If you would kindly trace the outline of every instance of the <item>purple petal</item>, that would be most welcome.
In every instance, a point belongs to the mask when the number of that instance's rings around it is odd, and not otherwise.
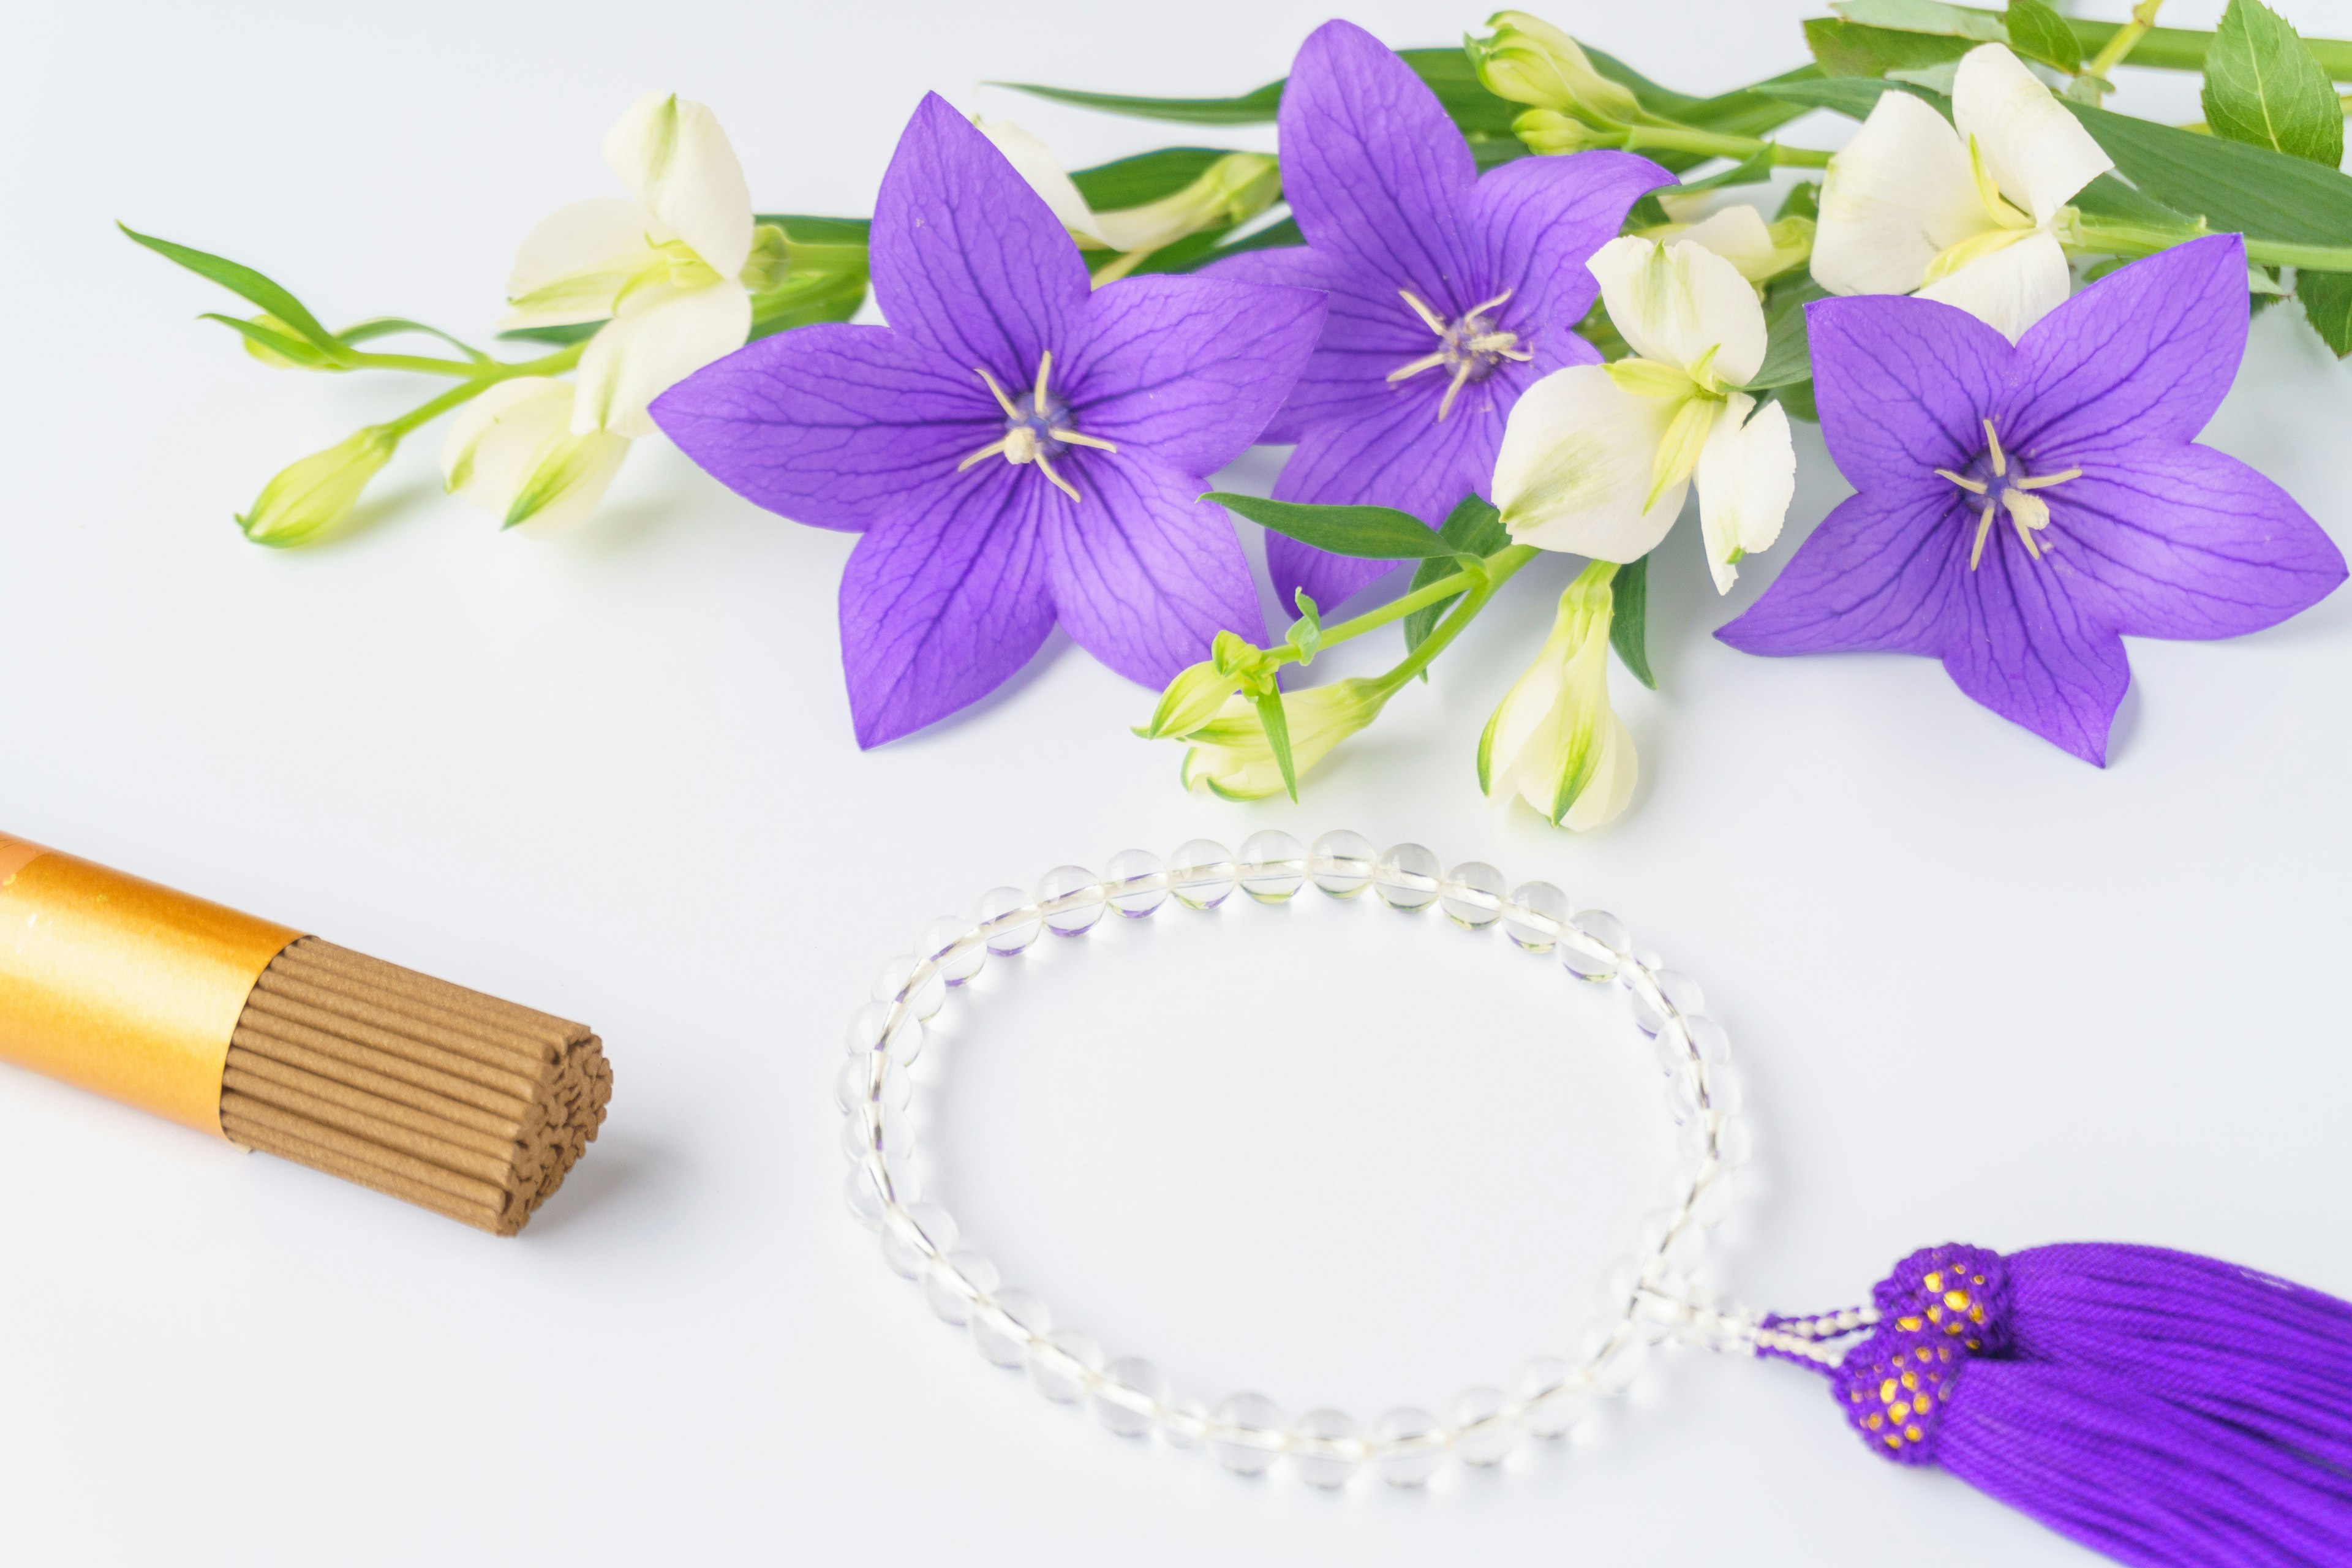
[[[750,501],[803,523],[844,530],[865,530],[924,476],[951,472],[959,459],[1003,435],[1003,416],[979,379],[946,358],[886,328],[822,323],[761,339],[687,377],[656,400],[651,410],[657,424],[695,461]]]
[[[1198,276],[1223,278],[1234,281],[1328,290],[1332,283],[1332,268],[1307,246],[1293,246],[1247,252],[1205,266]],[[1294,384],[1293,395],[1268,421],[1257,438],[1262,444],[1294,444],[1304,424],[1294,409],[1297,390]]]
[[[1806,308],[1816,395],[1825,443],[1842,473],[1858,488],[1914,485],[1939,466],[1961,472],[1986,447],[1981,420],[1998,407],[2016,350],[1996,331],[1965,312],[1939,302],[1896,296],[1861,296],[1817,301]]]
[[[1286,195],[1309,244],[1333,262],[1392,289],[1409,287],[1451,320],[1478,302],[1475,258],[1461,231],[1474,197],[1476,172],[1465,142],[1433,94],[1404,62],[1360,27],[1337,19],[1318,28],[1301,45],[1282,98],[1277,124]]]
[[[2045,470],[2071,466],[2123,445],[2159,438],[2188,442],[2204,428],[2228,391],[2243,354],[2249,322],[2242,240],[2233,234],[2190,242],[2128,265],[2081,291],[2029,330],[2018,344],[2014,387],[1994,417],[2003,438]]]
[[[871,265],[875,299],[893,329],[943,354],[967,372],[983,365],[1011,386],[1033,381],[1042,353],[1064,348],[1069,325],[1087,300],[1090,279],[1078,249],[1045,204],[980,132],[937,94],[928,94],[909,121],[881,184],[872,226]]]
[[[1202,482],[1143,457],[1088,452],[1063,468],[1085,499],[1076,504],[1047,488],[1041,475],[1027,475],[1047,497],[1040,499],[1055,606],[1070,636],[1109,668],[1147,686],[1160,687],[1188,666],[1204,659],[1218,630],[1234,630],[1254,643],[1264,640],[1265,626],[1256,591],[1233,526],[1222,509],[1198,500]]]
[[[2236,459],[2201,446],[2158,440],[2136,444],[2086,465],[2084,475],[2041,492],[2053,511],[2049,559],[2070,595],[2098,621],[2126,634],[2178,638],[2211,638],[2239,635],[2272,626],[2315,604],[2346,579],[2342,552],[2301,507],[2277,485]]]
[[[1964,571],[1973,520],[1955,500],[1952,487],[1940,484],[1858,493],[1838,505],[1801,546],[1757,603],[1715,634],[1727,645],[1758,655],[1788,655],[1851,650],[1886,650],[1936,657],[1943,653],[1945,619],[1955,572]]]
[[[1674,182],[1674,176],[1649,160],[1622,152],[1591,151],[1564,156],[1524,158],[1489,171],[1478,179],[1472,222],[1485,247],[1484,286],[1488,297],[1510,290],[1517,310],[1507,304],[1496,313],[1496,325],[1519,333],[1519,347],[1533,350],[1540,372],[1592,362],[1598,357],[1574,331],[1598,293],[1598,284],[1585,263],[1601,246],[1617,236],[1629,209],[1644,193]]]
[[[868,530],[851,554],[839,591],[844,666],[860,746],[881,744],[950,714],[994,689],[1038,651],[1055,620],[1039,515],[1039,492],[1049,489],[1036,470],[994,461],[972,472],[937,482]]]
[[[2047,560],[2033,562],[2021,548],[1987,548],[1979,571],[1958,571],[1943,662],[1955,682],[1974,700],[2088,762],[2103,766],[2112,718],[2128,686],[2129,670],[2120,637],[2072,601]]]
[[[1079,322],[1065,386],[1078,428],[1177,471],[1198,476],[1223,467],[1255,441],[1282,403],[1313,349],[1326,313],[1323,294],[1202,277],[1157,276],[1125,279],[1095,291]]]

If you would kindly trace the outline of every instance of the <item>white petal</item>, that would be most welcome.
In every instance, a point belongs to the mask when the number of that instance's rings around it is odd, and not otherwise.
[[[609,318],[617,296],[632,279],[657,259],[646,239],[652,216],[636,201],[618,197],[586,200],[560,209],[534,227],[519,250],[506,288],[513,307],[499,322],[500,330],[594,321]]]
[[[2043,226],[2084,185],[2115,165],[2084,128],[2005,46],[1987,43],[1969,52],[1959,63],[1952,92],[1954,120],[1962,139],[1973,135],[1992,178],[2005,195]]]
[[[1514,405],[1497,458],[1492,495],[1515,542],[1622,563],[1639,559],[1661,541],[1679,513],[1688,484],[1673,484],[1645,510],[1659,450],[1678,406],[1673,399],[1643,396],[1622,390],[1601,365],[1564,368],[1537,382]]]
[[[1767,549],[1777,540],[1793,496],[1795,471],[1793,446],[1785,409],[1776,401],[1750,417],[1755,399],[1737,392],[1729,397],[1700,455],[1695,477],[1706,557],[1719,594],[1727,593],[1737,575],[1737,558]]]
[[[1524,764],[1533,756],[1556,751],[1564,720],[1560,707],[1571,627],[1566,617],[1556,617],[1554,627],[1536,657],[1498,705],[1481,738],[1478,757],[1480,776],[1490,799],[1502,800],[1520,791]]]
[[[999,120],[976,121],[976,127],[1006,158],[1015,171],[1047,205],[1057,221],[1076,235],[1106,246],[1096,216],[1063,167],[1041,141],[1015,122]]]
[[[640,100],[610,130],[603,145],[606,162],[661,223],[724,279],[736,279],[750,256],[754,226],[748,186],[738,158],[714,115],[705,105],[655,92]]]
[[[1702,245],[1685,240],[1663,244],[1624,236],[1603,246],[1587,264],[1600,282],[1611,320],[1638,356],[1689,370],[1714,348],[1713,372],[1723,381],[1744,384],[1762,364],[1767,341],[1766,323],[1754,289],[1732,264]]]
[[[448,489],[501,516],[508,526],[523,525],[537,532],[564,527],[586,516],[600,500],[629,447],[626,439],[601,432],[577,437],[570,430],[575,390],[569,383],[528,376],[497,384],[464,407],[445,441],[440,458]]]
[[[1561,824],[1575,832],[1600,826],[1620,815],[1629,804],[1638,777],[1638,756],[1630,731],[1613,709],[1609,714],[1605,734],[1594,772]]]
[[[1973,261],[1917,292],[1919,297],[1954,305],[1987,322],[2014,342],[2038,320],[2069,298],[2071,279],[2062,245],[2048,232],[2032,232],[2003,248]]]
[[[1777,251],[1761,213],[1753,205],[1743,204],[1727,206],[1682,230],[1675,237],[1696,243],[1732,262],[1745,276],[1755,277],[1753,268],[1767,264]]]
[[[599,429],[634,438],[652,435],[656,428],[645,408],[673,384],[744,344],[752,321],[749,294],[740,284],[726,281],[684,291],[664,286],[638,290],[624,302],[621,314],[594,336],[581,359],[578,374],[579,396],[572,427],[578,435]]]
[[[1813,278],[1837,294],[1906,293],[1919,287],[1937,254],[1993,225],[1977,192],[1965,144],[1950,124],[1927,104],[1906,91],[1885,90],[1853,139],[1832,158],[1826,172],[1811,262]]]

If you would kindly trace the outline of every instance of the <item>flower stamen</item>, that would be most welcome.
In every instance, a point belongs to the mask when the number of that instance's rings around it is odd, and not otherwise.
[[[2013,472],[2010,456],[2002,449],[1992,420],[1982,419],[1988,447],[1983,460],[1990,477],[1977,477],[1940,468],[1933,471],[1971,497],[1982,498],[1969,556],[1969,571],[1979,570],[1997,511],[2006,510],[2021,545],[2036,563],[2056,543],[2040,537],[2053,521],[2049,504],[2033,492],[2079,478],[2084,470],[2075,467],[2042,475],[2029,475],[2020,467]]]
[[[1513,291],[1508,289],[1471,308],[1459,320],[1449,322],[1410,289],[1400,289],[1399,295],[1440,340],[1440,348],[1390,373],[1385,379],[1391,384],[1409,380],[1429,370],[1445,368],[1454,373],[1439,404],[1436,418],[1445,420],[1465,385],[1488,377],[1502,360],[1526,363],[1533,359],[1532,351],[1518,347],[1518,334],[1498,328],[1486,319],[1486,313],[1506,303]]]
[[[1114,442],[1085,434],[1074,427],[1069,408],[1053,399],[1050,390],[1051,350],[1042,352],[1033,391],[1015,399],[985,367],[973,367],[1006,417],[1005,435],[965,457],[958,465],[959,473],[998,455],[1015,465],[1034,464],[1046,479],[1075,501],[1084,500],[1076,488],[1054,468],[1052,460],[1076,446],[1115,453],[1120,448]]]

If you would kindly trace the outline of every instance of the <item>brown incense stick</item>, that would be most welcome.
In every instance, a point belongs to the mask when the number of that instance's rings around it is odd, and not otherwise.
[[[513,1235],[562,1182],[603,1122],[613,1080],[597,1037],[588,1028],[310,938],[280,951],[256,982],[230,1039],[219,1107],[220,1126],[233,1141],[312,1166],[500,1235]]]

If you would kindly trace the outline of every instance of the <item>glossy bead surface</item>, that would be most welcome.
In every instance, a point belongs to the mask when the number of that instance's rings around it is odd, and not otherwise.
[[[1146,849],[1133,848],[1117,853],[1105,867],[1108,904],[1125,918],[1145,918],[1160,909],[1168,897],[1168,883],[1165,865],[1157,855]]]
[[[912,1124],[904,1110],[886,1104],[862,1106],[843,1119],[840,1144],[846,1158],[861,1161],[878,1150],[886,1160],[898,1160],[912,1154],[915,1142]],[[878,1133],[874,1123],[879,1119]]]
[[[1507,885],[1505,875],[1494,866],[1481,862],[1467,862],[1448,870],[1440,886],[1440,907],[1449,919],[1467,929],[1481,929],[1495,922],[1501,916]]]
[[[974,922],[985,924],[1005,919],[1007,923],[986,937],[986,946],[992,953],[1009,956],[1023,952],[1036,940],[1042,930],[1042,921],[1025,890],[1007,886],[994,889],[982,896],[974,908]]]
[[[879,1229],[887,1205],[868,1165],[861,1163],[849,1170],[844,1189],[845,1205],[853,1218],[868,1229]]]
[[[1164,1401],[1155,1428],[1160,1439],[1172,1448],[1192,1449],[1201,1446],[1208,1430],[1210,1416],[1205,1405],[1198,1399],[1179,1398]]]
[[[1128,1437],[1148,1436],[1154,1424],[1156,1408],[1166,1404],[1171,1390],[1167,1379],[1153,1363],[1140,1357],[1125,1357],[1110,1363],[1104,1370],[1092,1398],[1091,1408],[1098,1423],[1116,1435]]]
[[[1276,830],[1265,830],[1253,834],[1242,843],[1239,859],[1240,884],[1244,891],[1261,902],[1283,902],[1292,897],[1303,884],[1306,873],[1306,849],[1293,835]]]
[[[1050,1329],[1051,1316],[1045,1304],[1023,1290],[1005,1290],[993,1296],[993,1311],[985,1306],[975,1307],[969,1318],[969,1331],[975,1348],[992,1364],[1009,1369],[1020,1369],[1026,1361],[1029,1339]]]
[[[1310,847],[1307,861],[1308,874],[1320,890],[1334,898],[1349,899],[1360,893],[1370,884],[1377,858],[1375,847],[1364,836],[1347,830],[1336,830],[1320,836]]]
[[[1102,1364],[1102,1352],[1091,1338],[1073,1328],[1056,1328],[1045,1336],[1043,1344],[1033,1346],[1027,1362],[1031,1385],[1045,1398],[1057,1404],[1076,1404],[1087,1395],[1089,1378]]]
[[[950,1215],[939,1204],[926,1202],[914,1204],[907,1212],[915,1232],[930,1244],[928,1250],[906,1233],[903,1223],[886,1224],[882,1232],[882,1248],[887,1265],[901,1278],[912,1280],[924,1278],[930,1267],[933,1254],[943,1253],[954,1245],[958,1229]]]
[[[1436,900],[1441,879],[1441,864],[1433,852],[1420,845],[1408,843],[1391,846],[1381,855],[1374,870],[1374,885],[1382,900],[1391,908],[1409,912],[1423,909]]]
[[[1281,1413],[1271,1399],[1253,1392],[1231,1395],[1216,1407],[1213,1417],[1219,1426],[1234,1431],[1213,1434],[1208,1446],[1222,1467],[1238,1475],[1258,1476],[1269,1469],[1285,1447]]]
[[[1374,1440],[1381,1449],[1373,1467],[1383,1481],[1393,1486],[1407,1488],[1423,1486],[1439,1468],[1444,1458],[1446,1436],[1435,1415],[1419,1407],[1398,1407],[1384,1414],[1374,1426]]]
[[[1537,952],[1549,952],[1557,945],[1559,931],[1571,915],[1568,897],[1560,889],[1548,882],[1531,881],[1514,889],[1503,911],[1504,929],[1512,941],[1522,949]]]
[[[1566,1436],[1580,1420],[1590,1407],[1590,1394],[1583,1378],[1559,1358],[1546,1356],[1532,1359],[1522,1368],[1515,1389],[1525,1408],[1522,1423],[1528,1433],[1540,1438],[1554,1439]]]
[[[1602,910],[1586,910],[1573,916],[1570,925],[1585,939],[1585,943],[1563,940],[1558,946],[1563,966],[1580,977],[1596,983],[1614,978],[1631,934],[1617,918]],[[1587,943],[1593,946],[1601,951],[1587,951]]]
[[[1728,1062],[1730,1058],[1730,1043],[1727,1034],[1716,1020],[1703,1016],[1686,1016],[1684,1021],[1685,1030],[1700,1059],[1712,1067]]]
[[[1033,900],[1043,912],[1043,921],[1047,929],[1060,936],[1076,936],[1089,931],[1100,919],[1106,907],[1106,894],[1092,872],[1079,866],[1064,866],[1045,874],[1034,892]]]
[[[1361,1468],[1364,1454],[1361,1428],[1349,1415],[1334,1409],[1319,1409],[1304,1414],[1292,1426],[1291,1458],[1299,1478],[1310,1485],[1328,1489],[1343,1486]]]
[[[956,916],[944,916],[929,922],[919,936],[918,952],[933,960],[941,980],[948,985],[959,985],[970,980],[982,969],[988,954],[985,943],[971,936],[971,921]]]
[[[1223,845],[1209,839],[1194,839],[1180,847],[1171,858],[1169,865],[1171,890],[1181,901],[1194,909],[1215,908],[1230,896],[1237,884],[1237,869],[1231,854]]]
[[[874,1002],[887,1004],[903,997],[908,1009],[917,1019],[927,1020],[937,1015],[945,1001],[946,985],[937,973],[912,955],[902,955],[890,961],[877,976],[870,992]],[[919,970],[924,971],[921,980],[914,979]]]
[[[1451,1447],[1457,1458],[1473,1466],[1496,1465],[1518,1446],[1523,1431],[1517,1419],[1506,1412],[1510,1400],[1501,1389],[1482,1385],[1465,1390],[1454,1402]]]
[[[960,1328],[967,1323],[974,1299],[993,1294],[1000,1281],[998,1269],[991,1259],[971,1248],[951,1251],[933,1266],[923,1281],[926,1303],[942,1321]]]
[[[895,1057],[883,1059],[869,1053],[845,1060],[835,1081],[835,1101],[845,1112],[856,1111],[871,1098],[895,1109],[904,1109],[911,1100],[911,1082]],[[873,1093],[872,1074],[877,1060],[885,1063],[885,1071],[878,1096]]]

